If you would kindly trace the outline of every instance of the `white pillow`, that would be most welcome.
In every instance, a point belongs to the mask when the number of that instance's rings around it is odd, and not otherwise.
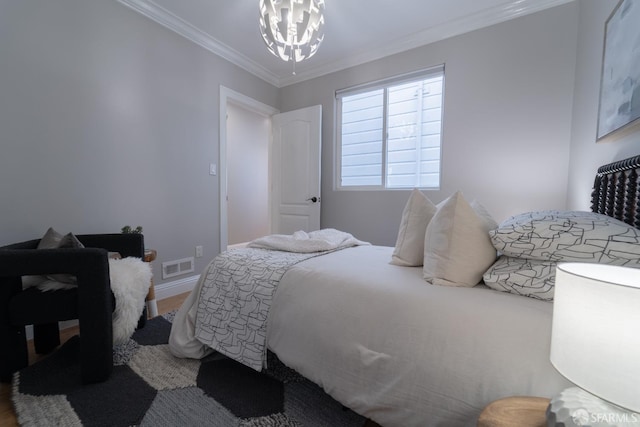
[[[497,255],[496,250],[491,243],[489,236],[491,225],[490,221],[480,216],[463,197],[461,192],[457,192],[438,206],[438,210],[428,225],[425,236],[425,248],[423,262],[423,278],[433,284],[440,285],[473,287],[481,281],[483,273],[495,262]]]
[[[508,256],[536,260],[563,262],[584,262],[640,267],[640,230],[623,222],[602,214],[582,211],[559,211],[550,210],[523,213],[507,219],[495,230],[490,233],[492,243],[497,250]]]
[[[409,199],[405,205],[394,251],[392,255],[391,264],[402,266],[421,266],[423,261],[424,251],[424,238],[427,226],[437,209],[435,205],[418,189],[414,189],[411,193]]]

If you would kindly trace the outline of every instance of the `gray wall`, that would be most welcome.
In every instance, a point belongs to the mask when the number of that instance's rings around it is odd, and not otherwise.
[[[512,214],[528,210],[565,207],[569,158],[578,21],[578,5],[574,2],[429,45],[282,89],[282,111],[315,104],[323,104],[322,199],[322,226],[343,229],[375,244],[394,245],[402,210],[408,197],[409,191],[334,191],[335,171],[334,90],[440,64],[445,63],[445,92],[441,190],[428,192],[427,196],[436,203],[460,189],[469,200],[478,199],[499,222]]]
[[[478,198],[499,221],[511,214],[530,209],[563,208],[587,209],[593,174],[598,165],[640,153],[640,135],[635,134],[613,143],[595,144],[595,135],[604,23],[618,0],[582,0],[279,90],[114,1],[50,0],[0,0],[0,198],[2,202],[0,245],[41,235],[48,226],[77,233],[116,232],[125,224],[144,226],[148,246],[159,250],[155,281],[160,283],[159,262],[193,255],[195,245],[204,245],[205,256],[196,263],[196,274],[219,249],[218,178],[208,175],[208,164],[218,162],[218,117],[220,84],[284,111],[316,104],[323,104],[323,141],[322,226],[341,228],[373,243],[393,245],[407,191],[370,192],[334,191],[334,90],[441,63],[446,63],[445,116],[442,189],[428,194],[436,203],[460,188],[469,199]]]
[[[601,67],[604,38],[604,24],[618,2],[617,0],[580,0],[579,5],[579,39],[577,59],[571,145],[571,157],[569,165],[568,196],[568,207],[572,209],[590,209],[590,196],[594,175],[598,167],[604,164],[640,154],[640,132],[636,132],[626,137],[607,142],[596,143],[596,132],[598,109]]]
[[[161,282],[159,265],[163,261],[193,256],[195,245],[204,245],[204,258],[197,259],[195,269],[198,274],[219,248],[219,228],[218,177],[208,175],[209,163],[218,161],[219,84],[275,107],[279,104],[279,90],[115,1],[58,0],[0,1],[0,196],[2,203],[0,227],[0,244],[40,237],[50,225],[64,233],[119,232],[123,225],[143,225],[147,246],[158,250],[158,260],[154,263],[156,283]]]

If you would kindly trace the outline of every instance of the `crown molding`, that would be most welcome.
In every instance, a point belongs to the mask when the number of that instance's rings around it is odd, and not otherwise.
[[[185,21],[171,12],[160,6],[152,0],[117,0],[122,4],[184,37],[196,44],[234,64],[275,86],[279,87],[279,77],[249,58],[226,45],[222,42]]]
[[[576,0],[520,0],[501,6],[487,9],[460,19],[453,20],[397,40],[383,46],[378,45],[375,49],[359,53],[348,58],[319,66],[304,72],[300,71],[295,75],[280,77],[252,60],[158,5],[152,0],[118,0],[121,4],[125,5],[193,42],[279,88],[366,63],[455,36],[543,10],[575,1]]]
[[[391,43],[382,46],[377,45],[375,50],[364,51],[349,58],[343,59],[317,67],[305,72],[299,72],[295,75],[281,78],[279,87],[283,87],[383,58],[395,54],[403,52],[452,37],[483,28],[546,9],[575,1],[576,0],[520,0],[505,6],[490,8],[483,11],[460,19],[452,20],[409,36],[395,40]]]

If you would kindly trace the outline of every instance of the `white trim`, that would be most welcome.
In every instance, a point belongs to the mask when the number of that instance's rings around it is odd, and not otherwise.
[[[220,86],[219,125],[219,198],[220,213],[219,211],[220,222],[219,226],[220,232],[220,252],[226,251],[228,245],[227,184],[227,128],[226,124],[227,112],[227,104],[232,103],[243,108],[266,117],[270,117],[275,114],[279,113],[278,109],[221,85]],[[271,136],[269,136],[269,143],[271,147]]]
[[[393,43],[378,45],[371,49],[334,62],[324,64],[307,71],[299,71],[294,75],[285,76],[279,79],[279,87],[286,86],[373,61],[459,35],[473,31],[553,7],[571,2],[575,0],[520,0],[514,3],[487,9],[481,12],[435,26],[401,39],[397,39]]]
[[[308,71],[280,77],[244,55],[238,52],[158,5],[152,0],[117,0],[121,3],[183,36],[193,42],[279,88],[348,68],[455,36],[543,10],[569,3],[575,0],[522,0],[484,10],[475,14],[447,22],[395,41],[384,46],[377,45],[372,49],[357,55],[330,63],[325,63]]]
[[[122,4],[127,6],[146,17],[164,26],[209,51],[236,65],[275,86],[278,86],[279,82],[278,76],[251,59],[211,36],[207,33],[192,25],[156,3],[152,0],[117,0]]]
[[[154,286],[157,301],[187,292],[191,292],[196,285],[199,279],[200,275],[194,275],[188,277],[179,279],[174,281],[162,283]]]

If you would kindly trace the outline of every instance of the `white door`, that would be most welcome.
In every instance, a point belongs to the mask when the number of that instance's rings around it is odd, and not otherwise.
[[[320,195],[321,117],[322,113],[321,104],[272,116],[273,151],[272,164],[272,199],[271,232],[275,234],[291,234],[299,230],[311,231],[320,229]]]

